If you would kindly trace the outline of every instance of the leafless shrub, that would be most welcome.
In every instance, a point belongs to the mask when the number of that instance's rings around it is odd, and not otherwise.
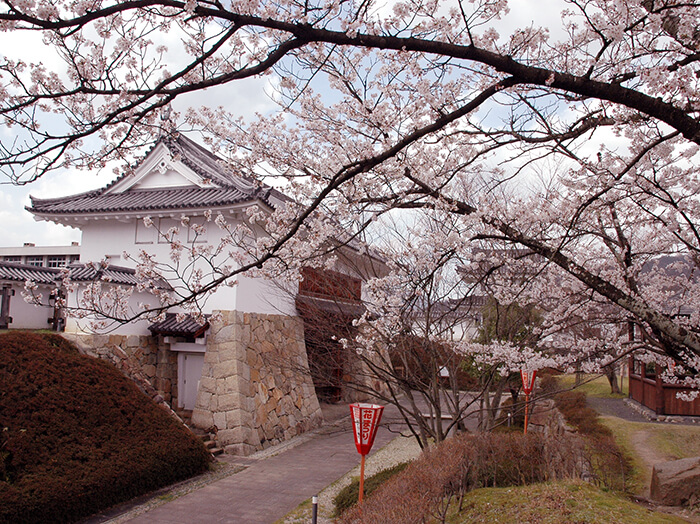
[[[346,513],[340,522],[347,524],[354,523],[420,523],[436,519],[444,523],[449,504],[458,498],[459,502],[467,491],[483,487],[520,485],[581,476],[583,448],[581,441],[573,435],[553,436],[490,433],[477,435],[464,435],[449,439],[428,451],[401,473],[389,481],[370,497],[361,508],[356,507]]]

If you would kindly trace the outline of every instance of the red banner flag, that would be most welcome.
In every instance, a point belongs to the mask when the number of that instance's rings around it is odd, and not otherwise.
[[[384,407],[376,404],[360,403],[354,403],[349,405],[353,421],[353,429],[355,442],[358,453],[362,455],[367,455],[370,451],[374,442],[383,411]]]
[[[529,395],[532,391],[534,387],[537,370],[531,371],[521,370],[521,377],[523,386],[523,390],[526,395]]]

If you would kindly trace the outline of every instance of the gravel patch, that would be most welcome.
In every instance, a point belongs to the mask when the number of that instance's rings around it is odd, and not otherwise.
[[[376,473],[400,463],[410,461],[418,457],[422,452],[414,437],[399,436],[373,454],[367,457],[365,463],[365,479]],[[360,471],[360,456],[358,453],[358,465],[339,479],[323,490],[318,496],[318,524],[333,524],[334,505],[333,500],[341,490],[352,482],[353,478],[359,477]],[[306,501],[277,523],[290,524],[307,524],[311,521],[312,511],[310,501]]]

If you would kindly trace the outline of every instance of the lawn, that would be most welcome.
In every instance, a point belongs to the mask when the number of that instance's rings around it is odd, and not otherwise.
[[[632,460],[634,471],[633,477],[630,481],[630,491],[636,493],[645,493],[650,484],[652,467],[650,463],[660,460],[672,460],[700,456],[700,427],[695,426],[632,422],[611,416],[601,417],[601,421],[612,430],[616,440]]]
[[[455,503],[447,520],[450,524],[493,523],[530,523],[545,524],[576,523],[599,524],[637,524],[642,522],[646,524],[679,523],[688,522],[678,517],[651,511],[644,507],[609,492],[605,492],[590,484],[572,481],[503,488],[486,488],[473,491],[465,495],[461,512]]]
[[[612,394],[610,386],[606,377],[602,375],[583,375],[582,382],[579,386],[575,386],[575,376],[574,374],[556,376],[561,387],[570,389],[575,387],[576,390],[585,392],[587,396],[599,398],[626,398],[628,395],[628,378],[625,374],[623,378],[622,389],[623,394]]]

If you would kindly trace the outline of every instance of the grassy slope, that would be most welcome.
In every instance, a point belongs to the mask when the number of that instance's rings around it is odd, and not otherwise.
[[[651,475],[651,469],[641,457],[633,443],[633,434],[641,432],[645,432],[649,437],[644,439],[657,455],[668,460],[700,456],[700,427],[692,426],[632,422],[611,416],[602,416],[601,421],[614,432],[616,441],[631,458],[635,472],[634,476],[630,481],[630,492],[641,493],[649,486]],[[588,396],[602,398],[626,398],[628,378],[624,376],[623,389],[624,395],[614,395],[610,393],[610,387],[605,376],[585,375],[583,383],[575,389],[585,392]],[[575,380],[575,375],[563,375],[558,378],[563,387],[573,387]]]
[[[612,493],[603,492],[589,484],[565,482],[510,488],[492,488],[473,491],[466,495],[462,513],[452,513],[450,523],[492,522],[553,523],[568,522],[604,523],[615,522],[621,524],[643,522],[648,523],[687,522],[677,517],[651,511]],[[628,480],[629,492],[640,492],[649,484],[651,471],[635,450],[632,441],[632,434],[637,431],[649,431],[648,442],[658,453],[671,459],[700,456],[700,427],[641,423],[629,422],[616,417],[601,417],[601,421],[613,431],[616,441],[631,458],[634,469],[633,478]],[[584,392],[589,396],[601,398],[626,398],[627,378],[623,381],[623,395],[611,395],[609,383],[605,377],[588,375],[577,389]],[[559,377],[561,385],[566,388],[574,387],[575,378],[572,374]]]
[[[631,480],[630,492],[641,493],[649,486],[651,478],[651,468],[641,457],[633,442],[633,435],[640,432],[645,433],[645,441],[659,457],[668,460],[700,456],[700,427],[663,424],[656,424],[628,421],[612,416],[601,417],[602,422],[612,430],[618,443],[631,458],[635,472],[634,476]]]
[[[476,490],[467,494],[463,503],[462,511],[452,513],[447,520],[450,524],[484,523],[519,523],[556,524],[564,523],[610,524],[637,524],[642,522],[646,524],[681,523],[686,521],[677,517],[652,511],[610,493],[606,493],[589,484],[571,481],[507,488],[488,488]]]
[[[587,396],[602,398],[626,398],[628,390],[628,380],[627,376],[623,377],[622,394],[611,394],[610,386],[605,376],[597,375],[584,375],[582,383],[576,387],[576,390],[585,392]],[[562,375],[557,377],[559,382],[563,388],[573,388],[575,384],[575,375]]]
[[[479,489],[466,494],[461,512],[455,503],[451,505],[447,522],[453,524],[511,522],[553,524],[568,523],[635,524],[642,522],[652,524],[688,522],[678,517],[652,511],[621,496],[599,489],[593,485],[574,481],[566,481],[517,487]],[[612,429],[617,440],[627,452],[634,454],[630,439],[631,432],[640,429],[650,429],[653,433],[650,441],[661,452],[677,458],[700,455],[700,428],[684,426],[669,426],[627,422],[615,417],[602,417],[602,421]],[[606,378],[589,376],[580,389],[592,396],[610,398],[620,398],[626,395],[612,395]],[[634,460],[638,472],[631,491],[641,483],[647,481],[639,457]],[[574,376],[563,376],[563,385],[570,388],[574,383]],[[626,392],[627,383],[626,378],[623,387]]]

